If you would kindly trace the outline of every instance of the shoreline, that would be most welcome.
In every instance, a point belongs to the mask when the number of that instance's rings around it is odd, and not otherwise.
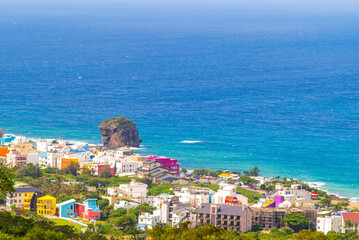
[[[338,193],[339,192],[336,193],[332,192],[324,187],[326,183],[313,181],[304,181],[297,179],[299,181],[303,183],[307,184],[311,187],[316,188],[327,193],[329,196],[343,200],[347,200],[352,203],[359,203],[359,196],[357,197],[352,196],[348,197],[343,196]],[[84,140],[67,139],[63,139],[71,143],[72,143],[80,145],[88,145],[103,146],[103,144],[91,143]],[[27,139],[32,140],[38,140],[42,139],[51,140],[58,140],[63,138],[51,138],[31,137],[27,137],[24,135],[20,134],[6,133],[7,134],[11,134],[17,136],[25,136]],[[140,146],[139,148],[133,147],[128,148],[134,151],[135,153],[144,156],[148,156],[152,154],[147,152],[137,153],[135,151],[138,150],[143,150],[147,149],[146,147],[142,147]],[[226,169],[219,169],[223,171],[228,170]],[[264,176],[264,177],[269,178],[271,177]],[[191,169],[186,169],[189,170]]]

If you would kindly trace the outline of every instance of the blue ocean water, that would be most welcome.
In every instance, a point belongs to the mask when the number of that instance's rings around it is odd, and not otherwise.
[[[33,2],[17,1],[11,3],[0,1],[0,127],[9,132],[33,137],[62,138],[101,143],[98,123],[109,117],[126,116],[136,122],[145,148],[140,151],[179,159],[183,167],[191,169],[198,168],[246,170],[258,165],[265,176],[284,176],[325,183],[324,188],[344,196],[359,197],[359,16],[351,6],[326,8],[320,6],[292,5],[271,6],[274,1],[261,1],[264,6],[242,1],[237,4],[227,2],[220,5],[215,2],[175,3],[135,1],[108,1],[53,2],[37,1]],[[189,143],[184,140],[200,142]]]

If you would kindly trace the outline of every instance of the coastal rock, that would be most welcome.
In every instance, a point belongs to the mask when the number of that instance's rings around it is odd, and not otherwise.
[[[102,137],[103,145],[107,147],[113,148],[128,147],[138,147],[142,141],[139,137],[139,135],[135,122],[124,117],[116,117],[105,120],[100,123],[99,127]]]
[[[5,134],[3,130],[1,128],[0,131],[0,138]]]

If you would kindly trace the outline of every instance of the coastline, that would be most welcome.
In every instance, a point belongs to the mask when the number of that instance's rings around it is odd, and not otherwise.
[[[323,182],[311,181],[303,181],[294,177],[294,179],[306,184],[311,187],[316,188],[325,192],[330,196],[332,196],[342,200],[347,200],[352,203],[359,203],[359,197],[351,196],[348,197],[340,195],[339,191],[336,193],[332,192],[324,187],[327,184]],[[101,146],[103,145],[98,143],[88,142],[83,139],[79,140],[73,139],[64,139],[72,143],[82,145],[92,145]],[[128,149],[134,150],[135,153],[141,155],[146,156],[155,154],[147,151],[143,152],[135,152],[139,150],[142,151],[148,149],[150,149],[150,147],[142,147],[140,146],[139,148],[131,147]],[[6,133],[7,134],[11,134],[17,136],[24,136],[30,140],[37,140],[41,139],[56,140],[63,139],[61,138],[52,138],[32,137],[28,137],[22,134]],[[269,178],[275,176],[262,176]],[[218,169],[224,171],[228,169]],[[195,169],[186,169],[192,171]],[[202,141],[195,141],[198,142],[204,142]],[[181,163],[181,160],[178,161]],[[261,168],[261,166],[258,167]]]

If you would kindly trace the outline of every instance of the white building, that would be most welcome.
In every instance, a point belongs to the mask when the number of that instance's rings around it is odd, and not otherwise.
[[[43,139],[39,140],[36,143],[36,150],[40,152],[46,152],[48,151],[48,147],[50,143],[49,144],[49,140]]]
[[[226,197],[236,197],[238,201],[245,205],[249,204],[248,203],[248,198],[240,194],[237,194],[236,191],[236,186],[234,185],[223,183],[221,183],[219,184],[220,188],[217,193],[213,194],[211,198],[211,203],[216,204],[225,204]]]
[[[216,192],[212,190],[207,188],[203,188],[191,186],[189,187],[183,187],[179,189],[174,189],[174,194],[179,197],[179,202],[182,203],[187,204],[191,204],[192,207],[200,207],[202,203],[209,203],[210,197],[210,195],[214,194]]]
[[[283,197],[287,200],[290,200],[297,201],[297,200],[302,202],[307,203],[311,202],[311,193],[302,188],[302,185],[298,184],[293,185],[292,184],[290,188],[283,188],[282,184],[276,184],[276,190],[275,195],[280,196],[285,196]]]
[[[122,158],[116,162],[116,174],[119,174],[136,173],[138,167],[139,168],[142,164],[143,163],[136,161],[132,161],[131,159],[127,158]]]
[[[38,164],[39,162],[39,154],[37,153],[28,153],[27,156],[27,164],[31,164],[30,163],[34,164]]]
[[[317,220],[317,231],[324,232],[322,233],[326,234],[330,231],[335,231],[336,233],[340,233],[342,224],[342,216],[336,216],[332,215],[334,216],[330,216],[318,217]]]
[[[135,208],[140,205],[139,203],[124,201],[126,200],[122,200],[119,202],[114,204],[114,210],[116,210],[120,208],[130,209]]]
[[[152,214],[143,212],[143,213],[139,215],[138,220],[138,228],[144,230],[148,229],[152,229],[152,228],[160,223],[160,217],[157,215]]]

